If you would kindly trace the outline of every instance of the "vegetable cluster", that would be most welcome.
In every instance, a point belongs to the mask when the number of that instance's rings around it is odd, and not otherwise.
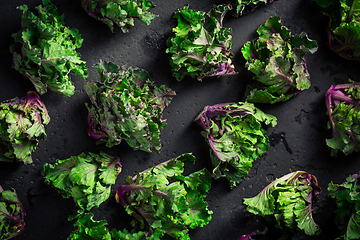
[[[252,198],[243,198],[243,203],[248,211],[254,214],[264,216],[272,216],[267,220],[271,221],[275,221],[276,227],[283,229],[285,228],[301,230],[308,235],[315,235],[319,233],[319,227],[313,219],[312,210],[313,203],[317,201],[321,190],[318,184],[316,177],[303,171],[296,171],[288,174],[272,182],[266,187],[256,196]]]
[[[135,150],[142,150],[148,152],[154,151],[158,153],[161,147],[160,138],[160,131],[166,126],[166,122],[161,119],[164,108],[169,105],[174,95],[176,95],[174,91],[164,85],[157,87],[150,79],[146,71],[135,67],[118,66],[112,62],[100,61],[100,63],[94,66],[101,78],[101,82],[86,82],[83,87],[90,99],[90,103],[85,103],[88,110],[88,130],[89,136],[97,140],[97,143],[106,143],[107,148],[120,144],[123,139]]]
[[[129,232],[126,228],[121,231],[116,230],[115,228],[110,230],[105,226],[109,223],[104,220],[97,221],[93,219],[94,214],[90,213],[86,213],[80,215],[77,220],[77,222],[73,225],[78,228],[72,232],[68,238],[68,240],[82,240],[86,239],[101,240],[160,240],[162,236],[160,232],[161,231],[157,231],[148,236],[148,233],[143,231],[135,231],[135,229]]]
[[[252,11],[256,8],[262,5],[266,4],[271,3],[278,0],[227,0],[227,2],[231,4],[234,11],[233,15],[236,17],[239,17],[244,15]]]
[[[108,25],[113,33],[118,27],[125,33],[129,32],[129,30],[134,24],[134,18],[138,19],[145,24],[149,25],[153,19],[159,16],[150,12],[155,6],[151,1],[147,0],[141,0],[139,4],[137,0],[81,0],[81,4],[82,6],[90,16]]]
[[[311,85],[310,78],[305,59],[305,53],[313,53],[317,51],[317,44],[314,40],[310,40],[304,32],[296,36],[291,35],[291,31],[281,24],[281,17],[273,17],[268,19],[264,25],[260,26],[257,30],[259,37],[256,41],[249,41],[242,47],[241,51],[246,61],[246,68],[254,74],[253,81],[247,87],[245,95],[246,101],[260,103],[276,103],[282,101],[286,101],[304,90],[308,89]]]
[[[205,168],[184,177],[184,168],[196,160],[191,153],[184,154],[127,178],[126,183],[117,189],[115,198],[133,218],[131,231],[113,229],[109,231],[105,220],[95,221],[93,213],[85,213],[108,199],[113,185],[122,168],[119,158],[104,154],[85,153],[44,165],[42,173],[46,183],[53,186],[64,198],[72,198],[78,207],[69,220],[77,218],[76,229],[67,239],[98,239],[111,240],[136,239],[140,240],[179,239],[190,239],[189,230],[207,225],[213,216],[205,199],[210,189],[212,178],[226,177],[232,189],[246,177],[253,164],[270,147],[264,126],[275,127],[277,119],[255,107],[253,103],[275,103],[288,100],[311,86],[310,78],[305,59],[306,53],[315,53],[318,45],[304,33],[293,37],[291,31],[282,25],[279,17],[273,17],[257,30],[259,40],[247,42],[241,50],[246,62],[246,68],[255,74],[253,82],[247,86],[244,102],[234,103],[223,103],[205,107],[195,120],[203,129],[202,134],[210,147],[210,157],[213,168],[212,174]],[[93,67],[100,73],[101,82],[87,82],[82,86],[91,101],[85,105],[88,111],[88,135],[109,147],[120,144],[124,140],[135,150],[160,153],[160,131],[167,125],[161,114],[176,94],[165,85],[158,87],[151,81],[147,72],[135,67],[120,66],[102,60]],[[42,0],[43,6],[37,6],[38,16],[29,11],[27,5],[17,7],[22,11],[22,30],[12,35],[16,43],[9,48],[13,55],[13,67],[30,80],[39,94],[44,94],[49,89],[69,97],[73,95],[75,88],[69,77],[71,71],[85,79],[88,75],[85,65],[76,50],[81,47],[83,40],[77,29],[68,28],[50,0]],[[173,34],[166,42],[173,76],[179,81],[188,76],[200,80],[207,77],[237,74],[232,63],[233,55],[231,51],[232,29],[224,27],[223,21],[228,11],[235,10],[237,18],[261,5],[270,3],[276,0],[227,0],[228,4],[213,6],[209,12],[195,11],[186,6],[173,14],[178,24],[173,30]],[[315,176],[303,171],[296,171],[288,174],[272,182],[255,197],[242,199],[247,211],[265,217],[281,229],[299,231],[309,235],[318,235],[320,230],[313,217],[313,207],[321,191]],[[47,110],[37,93],[30,91],[23,99],[16,98],[0,103],[0,161],[11,161],[15,159],[26,164],[32,163],[31,155],[39,141],[46,138],[45,126],[50,120]],[[325,140],[334,155],[341,150],[345,155],[359,151],[360,136],[359,116],[360,83],[332,85],[326,94],[327,111],[330,119],[328,126],[333,130],[333,138]],[[315,0],[319,5],[330,10],[324,14],[330,17],[328,33],[330,48],[344,58],[360,61],[360,0]],[[133,26],[135,17],[147,25],[158,16],[150,12],[156,6],[148,0],[87,0],[81,0],[82,7],[94,18],[107,24],[113,33],[119,27],[125,34]],[[360,239],[360,172],[349,176],[343,184],[329,183],[328,192],[337,201],[336,220],[344,234],[337,239]],[[14,189],[4,191],[0,185],[0,239],[10,239],[21,233],[24,228],[25,211]],[[253,236],[266,234],[266,229],[241,236],[238,240],[250,240]]]
[[[315,0],[316,3],[324,9],[324,14],[329,17],[329,24],[327,28],[328,44],[330,48],[333,52],[346,59],[360,61],[360,17],[359,13],[360,9],[360,0]]]
[[[360,103],[360,83],[353,82],[346,84],[332,85],[328,90],[325,96],[327,111],[329,117],[328,128],[332,130],[332,139],[326,139],[326,143],[331,149],[331,155],[334,156],[340,151],[347,155],[360,150],[360,113],[358,107]]]
[[[204,200],[211,186],[211,178],[210,174],[205,168],[186,176],[182,175],[185,166],[195,161],[195,157],[191,154],[187,153],[174,158],[140,173],[134,177],[128,176],[126,184],[120,186],[116,193],[117,202],[125,208],[126,212],[134,217],[132,225],[137,229],[146,233],[147,236],[155,235],[159,235],[160,238],[189,239],[188,230],[207,225],[211,218],[212,211],[208,210],[208,204]]]
[[[212,176],[216,179],[224,176],[229,182],[232,187],[244,179],[252,166],[252,162],[258,159],[262,154],[268,150],[269,144],[269,140],[262,125],[275,126],[278,120],[273,116],[266,114],[256,107],[251,103],[243,102],[237,103],[228,103],[218,104],[211,106],[206,106],[202,112],[198,116],[195,120],[203,129],[202,135],[205,137],[210,147],[210,157],[212,162],[213,170]]]
[[[336,199],[337,206],[335,222],[339,225],[339,228],[343,230],[343,235],[335,239],[360,239],[360,171],[359,173],[353,174],[347,177],[345,182],[341,184],[334,184],[333,182],[329,183],[328,188],[329,193],[331,197]]]
[[[55,5],[51,4],[49,0],[43,0],[43,5],[37,6],[38,16],[29,11],[27,5],[23,5],[18,7],[22,12],[22,29],[18,32],[12,35],[16,43],[9,48],[13,54],[13,67],[32,82],[37,92],[41,95],[47,92],[47,89],[60,93],[68,97],[73,96],[75,88],[69,77],[70,70],[85,79],[88,75],[85,61],[80,60],[80,54],[76,52],[76,49],[81,47],[83,40],[77,29],[72,29],[68,28],[64,25],[63,16],[59,16]]]
[[[31,155],[37,146],[39,141],[46,139],[45,125],[51,121],[47,110],[44,104],[39,97],[37,93],[30,91],[24,97],[11,99],[0,103],[0,149],[1,147],[0,156],[0,161],[11,161],[16,160],[28,164],[33,163]]]
[[[19,199],[15,190],[14,189],[4,190],[0,185],[0,240],[4,240],[13,238],[19,235],[24,229],[25,225],[24,218],[26,214],[23,206]]]
[[[232,61],[233,55],[231,51],[232,29],[223,27],[223,20],[227,12],[231,9],[231,5],[223,5],[213,6],[211,10],[207,13],[190,9],[188,5],[181,9],[178,9],[174,14],[173,18],[177,19],[178,25],[173,30],[173,35],[167,41],[167,47],[166,52],[171,54],[170,64],[172,68],[173,75],[179,82],[186,76],[196,78],[200,81],[205,77],[229,75],[236,74]],[[206,28],[205,23],[209,23]]]
[[[113,157],[102,152],[99,154],[89,153],[88,155],[84,153],[77,156],[73,156],[67,159],[62,160],[58,159],[55,164],[45,163],[42,173],[46,183],[53,186],[64,198],[68,198],[72,197],[78,208],[76,213],[69,217],[69,220],[71,220],[88,210],[98,206],[109,198],[111,191],[111,187],[115,182],[118,175],[121,171],[122,166],[118,157]]]
[[[112,240],[111,235],[109,231],[106,226],[107,222],[104,220],[97,221],[93,220],[94,215],[91,213],[84,213],[79,216],[76,223],[73,225],[78,228],[69,235],[68,240],[81,240],[85,239],[106,240]]]

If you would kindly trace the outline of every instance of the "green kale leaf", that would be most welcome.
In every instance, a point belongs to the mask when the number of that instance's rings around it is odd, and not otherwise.
[[[327,112],[329,117],[328,128],[332,130],[332,138],[326,139],[326,143],[331,149],[331,155],[335,157],[340,150],[346,155],[360,151],[360,111],[358,107],[360,103],[360,83],[352,82],[347,84],[332,85],[325,95],[325,100],[327,108]]]
[[[99,154],[90,153],[87,155],[83,153],[77,156],[73,156],[67,159],[61,160],[58,159],[54,165],[47,163],[44,165],[42,173],[46,183],[53,186],[64,198],[68,198],[72,197],[78,208],[76,213],[68,218],[71,220],[88,210],[98,206],[109,198],[111,190],[111,186],[115,183],[116,178],[121,171],[122,166],[118,157],[112,157],[102,152]]]
[[[134,24],[134,18],[138,19],[145,24],[149,25],[153,19],[159,16],[150,12],[155,6],[151,1],[147,0],[141,0],[139,4],[137,0],[115,0],[111,1],[105,0],[82,0],[81,2],[82,6],[90,16],[108,25],[113,33],[118,27],[125,33],[129,32],[129,30]]]
[[[303,171],[296,171],[288,174],[274,181],[267,186],[256,196],[252,198],[243,198],[243,203],[245,206],[246,210],[256,215],[264,216],[271,216],[267,219],[275,222],[275,227],[282,229],[291,229],[303,231],[307,235],[318,235],[320,230],[313,218],[312,209],[314,202],[316,202],[321,191],[316,177]]]
[[[329,183],[328,188],[329,193],[331,197],[336,199],[337,206],[336,213],[335,223],[339,225],[339,227],[343,232],[342,236],[335,239],[346,239],[344,240],[353,239],[360,239],[360,173],[356,173],[351,175],[347,177],[345,182],[341,184],[335,184],[332,182]]]
[[[227,0],[227,2],[231,4],[234,11],[233,16],[238,17],[240,17],[252,11],[256,8],[260,6],[266,4],[271,3],[274,1],[278,1],[276,0]]]
[[[13,238],[19,235],[24,229],[25,225],[24,218],[26,214],[23,206],[19,199],[15,190],[14,189],[4,190],[0,185],[0,240],[5,240]]]
[[[200,81],[205,77],[229,75],[236,74],[232,61],[233,55],[231,51],[232,30],[228,28],[223,27],[223,20],[227,12],[231,9],[231,5],[225,5],[213,6],[209,13],[192,10],[186,5],[183,9],[178,9],[174,14],[173,18],[177,19],[178,23],[177,27],[173,28],[173,35],[167,41],[167,47],[166,52],[171,54],[170,64],[172,68],[173,75],[179,82],[187,75],[196,78]],[[204,26],[208,20],[208,28]]]
[[[176,239],[189,239],[188,231],[197,227],[202,227],[208,224],[211,219],[212,211],[208,210],[208,204],[204,200],[211,186],[211,178],[210,174],[205,168],[186,176],[182,175],[185,166],[195,161],[195,157],[191,154],[187,153],[172,159],[139,173],[134,177],[128,176],[127,183],[119,187],[116,194],[116,200],[125,208],[126,212],[134,217],[132,225],[136,229],[144,232],[148,235],[163,234],[166,238],[170,237]]]
[[[157,240],[162,239],[163,235],[163,231],[160,231],[160,229],[156,229],[150,236],[146,232],[140,231],[136,232],[133,228],[130,232],[125,229],[119,231],[115,229],[109,230],[106,226],[107,222],[104,220],[97,221],[93,219],[94,215],[91,213],[84,213],[79,216],[76,223],[73,225],[78,228],[69,235],[68,240],[82,240],[86,239],[97,240]]]
[[[44,104],[36,93],[30,90],[25,97],[11,99],[0,103],[0,137],[1,141],[0,146],[1,150],[0,157],[0,161],[11,161],[16,160],[30,165],[33,162],[31,156],[32,152],[36,149],[39,141],[46,139],[45,125],[51,121],[47,110]]]
[[[282,25],[279,17],[274,17],[267,20],[265,24],[260,26],[257,31],[260,37],[255,41],[249,41],[243,46],[241,50],[246,61],[246,68],[254,74],[253,81],[248,85],[245,95],[246,102],[267,103],[273,104],[282,101],[286,101],[311,86],[310,78],[305,59],[305,53],[313,53],[317,51],[317,43],[313,40],[308,39],[307,35],[304,32],[297,36],[292,36],[291,31]]]
[[[12,67],[28,78],[34,86],[37,92],[41,95],[47,92],[47,88],[68,97],[73,96],[75,88],[69,77],[70,70],[85,79],[88,75],[85,61],[80,60],[80,54],[76,52],[76,49],[81,47],[83,40],[77,29],[72,29],[68,28],[64,25],[63,16],[58,15],[56,7],[47,0],[43,0],[43,6],[37,6],[38,16],[29,11],[26,4],[17,8],[22,10],[22,29],[18,32],[12,35],[16,43],[9,48],[13,55],[13,63]]]
[[[85,213],[87,214],[82,214],[78,217],[77,222],[73,225],[78,228],[69,235],[68,240],[82,240],[86,239],[101,240],[112,240],[111,235],[109,231],[105,225],[108,223],[104,220],[97,221],[93,220],[94,215],[91,213]]]
[[[101,82],[86,82],[83,87],[90,99],[90,103],[85,103],[88,110],[88,132],[89,136],[97,140],[98,144],[105,143],[109,147],[120,144],[123,139],[134,149],[149,152],[154,151],[158,153],[161,147],[160,136],[160,131],[166,126],[166,122],[161,119],[162,115],[163,109],[170,104],[172,97],[176,95],[174,91],[164,85],[157,87],[150,79],[146,71],[135,67],[118,66],[110,62],[102,61],[93,67],[100,73]]]
[[[333,52],[346,59],[360,61],[360,0],[315,0],[316,3],[324,9],[324,15],[329,16],[329,25],[327,28],[328,44],[330,48]]]
[[[199,114],[195,120],[203,129],[202,135],[205,137],[210,147],[210,153],[213,169],[212,176],[216,179],[224,177],[228,180],[232,188],[246,177],[249,171],[252,166],[252,162],[258,159],[262,154],[268,150],[269,144],[269,140],[262,125],[275,126],[277,120],[274,116],[263,113],[261,110],[256,108],[252,103],[230,103],[218,104],[211,106],[206,106],[203,111]]]

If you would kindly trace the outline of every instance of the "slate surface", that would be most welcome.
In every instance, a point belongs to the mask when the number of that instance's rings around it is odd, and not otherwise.
[[[253,166],[247,178],[234,189],[230,190],[227,182],[223,180],[213,181],[207,200],[213,213],[212,221],[205,228],[190,230],[191,240],[237,239],[241,235],[263,228],[266,224],[263,218],[247,213],[241,203],[242,198],[254,196],[273,180],[292,171],[303,170],[316,176],[323,191],[316,206],[315,220],[322,229],[321,235],[315,238],[294,235],[292,239],[333,239],[340,234],[333,224],[335,201],[328,196],[327,186],[330,181],[340,183],[350,174],[360,170],[359,153],[346,156],[330,157],[330,151],[325,144],[325,138],[330,137],[326,127],[327,117],[323,95],[332,84],[345,83],[349,78],[360,81],[358,62],[344,60],[330,51],[326,44],[326,34],[327,18],[321,14],[321,9],[311,0],[281,0],[259,8],[240,18],[226,17],[224,25],[233,29],[233,48],[235,69],[240,74],[218,78],[206,78],[201,82],[187,77],[180,83],[172,77],[165,42],[176,22],[172,17],[174,11],[188,3],[191,9],[207,11],[215,4],[222,4],[221,0],[204,1],[188,0],[153,0],[157,7],[152,11],[159,15],[148,27],[136,20],[135,25],[126,35],[119,31],[112,33],[106,25],[89,17],[81,7],[80,1],[64,0],[53,0],[60,14],[65,14],[65,24],[69,27],[78,29],[85,41],[79,51],[89,70],[88,81],[99,81],[98,73],[91,67],[102,59],[121,65],[137,66],[148,71],[152,80],[159,86],[164,83],[178,94],[164,111],[164,118],[168,123],[161,133],[162,148],[159,154],[134,151],[124,143],[110,149],[97,144],[88,137],[86,130],[87,111],[84,104],[89,99],[82,89],[83,79],[72,73],[71,77],[76,87],[75,95],[68,98],[50,91],[41,97],[50,113],[51,121],[46,127],[47,139],[41,142],[33,154],[34,164],[0,163],[0,184],[4,189],[15,188],[27,212],[25,231],[15,239],[21,240],[66,239],[74,229],[73,223],[66,220],[75,207],[72,199],[64,199],[53,189],[44,183],[40,172],[44,163],[50,163],[86,152],[104,152],[121,157],[123,170],[112,189],[112,196],[97,209],[92,210],[97,220],[104,219],[108,221],[108,228],[129,228],[130,217],[115,203],[114,196],[116,188],[125,182],[127,176],[184,153],[191,152],[196,156],[196,163],[185,170],[187,174],[205,167],[210,168],[208,146],[200,134],[201,130],[193,120],[205,106],[225,102],[237,102],[242,100],[246,81],[251,80],[251,75],[244,67],[244,60],[239,50],[245,42],[257,38],[256,29],[271,16],[281,16],[283,24],[295,34],[306,32],[310,38],[317,41],[319,48],[315,54],[306,56],[312,84],[310,88],[289,101],[271,106],[259,106],[263,111],[278,117],[278,125],[268,130],[270,148]],[[2,0],[0,13],[1,30],[0,47],[0,101],[22,96],[34,88],[30,81],[11,68],[12,56],[8,48],[14,43],[11,34],[19,31],[21,12],[15,7],[26,3],[33,12],[35,6],[41,4],[41,0]],[[276,230],[270,226],[268,235],[258,239],[275,239],[279,236]]]

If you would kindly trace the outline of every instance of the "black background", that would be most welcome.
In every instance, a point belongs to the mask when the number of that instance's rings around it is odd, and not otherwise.
[[[167,39],[176,25],[176,20],[172,18],[174,11],[188,4],[193,10],[209,11],[212,5],[224,3],[220,0],[205,1],[191,0],[152,0],[156,7],[152,12],[159,15],[148,27],[135,19],[135,25],[126,35],[120,31],[112,33],[106,25],[89,17],[81,7],[80,0],[53,0],[60,14],[65,14],[65,26],[79,29],[84,41],[80,49],[81,59],[87,62],[89,73],[88,81],[99,81],[99,74],[91,67],[102,59],[121,65],[135,66],[146,70],[157,86],[164,84],[176,91],[177,95],[164,111],[163,119],[167,119],[167,125],[161,132],[162,147],[159,154],[134,151],[125,142],[110,149],[102,145],[98,145],[87,135],[86,126],[87,110],[84,103],[89,100],[81,85],[86,81],[72,73],[71,77],[77,89],[70,99],[49,91],[41,97],[49,112],[52,121],[46,126],[47,139],[40,142],[32,157],[35,163],[28,165],[0,162],[0,184],[4,189],[15,188],[27,212],[25,229],[17,240],[66,239],[75,228],[67,219],[76,207],[72,199],[65,199],[43,181],[40,172],[45,162],[55,163],[56,159],[65,159],[83,152],[106,153],[119,156],[123,165],[123,170],[112,189],[111,197],[98,208],[92,210],[96,220],[107,219],[109,228],[129,228],[130,218],[115,201],[114,196],[116,188],[125,182],[126,177],[184,153],[191,152],[196,156],[196,163],[185,169],[187,174],[207,166],[210,170],[209,148],[200,133],[201,129],[193,120],[205,106],[226,102],[237,102],[242,100],[246,84],[252,76],[244,67],[245,62],[240,51],[245,42],[257,38],[256,29],[272,16],[280,16],[283,24],[295,34],[306,32],[310,38],[317,41],[319,48],[317,52],[306,56],[312,87],[289,101],[272,105],[257,105],[261,110],[278,117],[278,126],[268,129],[270,144],[269,150],[254,164],[247,178],[232,190],[224,179],[213,181],[211,189],[206,199],[213,213],[212,220],[206,227],[190,230],[191,240],[237,239],[241,235],[263,228],[266,224],[263,218],[247,213],[241,203],[242,197],[253,197],[272,181],[292,171],[303,170],[316,176],[323,191],[315,208],[315,220],[322,230],[319,237],[300,236],[294,235],[291,239],[335,239],[339,234],[337,227],[333,224],[335,201],[328,196],[327,187],[329,182],[341,183],[347,176],[360,170],[359,153],[346,156],[341,154],[332,158],[324,139],[331,137],[326,127],[327,119],[324,97],[327,90],[332,84],[346,83],[349,78],[360,81],[359,62],[345,60],[330,51],[326,43],[326,27],[329,19],[321,13],[321,9],[313,0],[282,0],[263,6],[240,18],[234,18],[228,13],[223,25],[233,29],[232,51],[237,75],[218,78],[206,78],[201,82],[189,77],[178,83],[172,76],[169,61],[170,56],[165,53]],[[11,67],[12,56],[8,48],[14,43],[11,35],[21,29],[21,11],[15,8],[25,3],[36,14],[34,7],[41,4],[41,0],[2,0],[0,11],[1,32],[0,45],[0,101],[24,96],[30,90],[35,90],[31,82]],[[280,235],[271,226],[268,234],[260,239],[275,239]]]

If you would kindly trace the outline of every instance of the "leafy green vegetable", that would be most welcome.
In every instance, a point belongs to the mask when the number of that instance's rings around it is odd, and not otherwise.
[[[108,223],[104,220],[98,221],[93,220],[94,215],[91,213],[87,213],[85,214],[81,214],[78,218],[77,222],[73,225],[78,228],[69,235],[68,240],[82,240],[86,239],[101,240],[112,240],[111,235],[109,231],[105,225]]]
[[[99,240],[159,240],[164,235],[160,231],[156,230],[156,232],[149,236],[144,232],[141,231],[137,232],[134,229],[130,232],[125,229],[121,231],[117,231],[116,229],[109,230],[106,226],[107,222],[104,220],[97,221],[93,220],[94,215],[91,213],[87,213],[79,215],[77,222],[73,225],[78,228],[69,235],[68,240],[82,240],[86,239]]]
[[[9,48],[13,55],[13,63],[12,67],[28,78],[33,84],[37,92],[41,95],[47,92],[47,87],[51,90],[62,94],[70,98],[74,93],[74,86],[70,79],[69,74],[71,71],[85,79],[88,75],[85,62],[80,59],[80,54],[76,52],[76,49],[81,47],[83,40],[77,29],[71,29],[64,26],[63,16],[58,15],[56,7],[47,0],[43,0],[43,6],[37,6],[38,16],[29,11],[27,5],[19,6],[18,9],[22,10],[22,29],[18,32],[12,35],[16,43]]]
[[[283,229],[287,228],[300,230],[309,235],[315,235],[319,233],[319,227],[313,219],[312,210],[313,203],[318,200],[318,195],[320,194],[321,190],[318,184],[316,177],[303,171],[296,171],[288,174],[272,182],[266,187],[256,196],[252,198],[244,198],[243,201],[247,211],[257,215],[266,216],[271,215],[271,220],[276,222],[276,227]]]
[[[328,35],[328,44],[331,50],[336,53],[342,57],[347,59],[360,61],[360,0],[315,0],[316,3],[324,9],[324,15],[329,16],[329,25],[327,29]]]
[[[111,232],[112,236],[112,240],[157,240],[164,239],[163,236],[164,234],[162,230],[158,228],[156,230],[155,228],[151,235],[148,235],[148,233],[143,231],[138,231],[137,233],[134,229],[130,232],[125,229],[124,229],[121,231],[117,231],[114,229],[113,228]]]
[[[252,166],[252,162],[258,159],[262,154],[268,150],[269,144],[269,140],[262,125],[275,126],[277,120],[274,116],[263,113],[260,109],[258,109],[251,103],[243,102],[237,103],[228,103],[218,104],[211,106],[206,106],[203,111],[199,114],[195,120],[204,130],[202,134],[206,139],[210,147],[210,153],[213,169],[212,176],[216,179],[224,176],[229,182],[231,187],[235,187],[237,183],[243,180],[247,175]]]
[[[208,205],[204,200],[211,185],[211,178],[210,174],[205,168],[191,174],[186,177],[182,175],[184,166],[194,162],[195,158],[192,154],[187,153],[165,162],[140,173],[133,177],[129,176],[127,179],[127,184],[121,185],[118,189],[116,195],[117,202],[124,206],[126,212],[134,217],[132,225],[137,229],[144,232],[148,235],[159,234],[164,235],[165,240],[169,237],[176,239],[189,239],[188,230],[207,225],[211,219],[212,211],[208,210]]]
[[[339,228],[343,230],[343,235],[335,239],[346,239],[344,240],[353,239],[360,239],[360,173],[356,173],[351,175],[347,177],[345,182],[341,184],[335,184],[332,182],[329,183],[328,188],[329,193],[331,197],[336,199],[337,206],[335,223],[339,225]]]
[[[173,30],[173,35],[167,41],[167,47],[166,52],[172,54],[170,62],[173,75],[179,82],[187,75],[197,79],[201,81],[204,77],[230,75],[236,74],[232,61],[233,55],[231,51],[232,30],[228,28],[223,27],[223,20],[227,12],[231,9],[231,5],[225,5],[213,6],[209,13],[191,10],[187,4],[183,9],[178,9],[174,14],[173,18],[177,19],[178,25]],[[208,28],[204,26],[208,20]]]
[[[0,240],[4,240],[13,238],[19,235],[24,229],[25,225],[24,218],[26,214],[23,206],[19,199],[15,190],[14,189],[4,190],[0,185]]]
[[[326,139],[326,143],[331,149],[331,155],[334,156],[340,151],[347,155],[360,150],[360,112],[358,107],[360,103],[360,83],[351,82],[347,84],[332,85],[328,90],[325,96],[327,111],[329,117],[328,128],[332,130],[332,139]]]
[[[102,152],[99,154],[90,153],[87,155],[83,153],[77,156],[73,156],[67,159],[61,160],[58,159],[54,165],[47,163],[44,165],[42,173],[47,184],[51,185],[65,198],[73,198],[78,208],[76,213],[72,216],[68,217],[70,221],[81,214],[85,211],[97,207],[102,203],[107,200],[110,195],[111,189],[111,185],[115,183],[116,178],[121,171],[122,166],[118,157],[112,157]]]
[[[232,14],[236,17],[239,17],[254,10],[256,8],[260,6],[266,4],[271,3],[274,1],[278,1],[276,0],[227,0],[227,2],[231,4],[233,9],[234,9],[234,14]]]
[[[4,101],[0,105],[0,141],[1,139],[0,147],[1,151],[0,156],[0,161],[11,161],[16,160],[28,164],[33,163],[31,156],[32,152],[36,149],[39,141],[46,139],[46,134],[44,125],[48,124],[51,121],[47,110],[44,104],[39,97],[37,93],[30,91],[21,99],[16,98]]]
[[[97,143],[106,143],[107,148],[120,144],[123,139],[133,148],[142,150],[148,152],[154,151],[158,153],[161,147],[160,138],[160,131],[166,126],[166,122],[161,119],[163,109],[170,104],[175,92],[163,84],[158,88],[150,79],[146,71],[135,67],[117,66],[114,63],[103,61],[93,67],[99,72],[102,82],[86,82],[83,87],[90,99],[91,103],[85,103],[89,112],[88,117],[88,132],[90,137],[98,140]]]
[[[129,32],[129,30],[134,24],[134,18],[138,19],[145,24],[149,25],[154,18],[159,16],[150,12],[155,6],[151,1],[147,0],[141,0],[139,4],[137,0],[81,0],[82,7],[85,9],[90,16],[108,25],[113,33],[118,27],[125,33]]]
[[[260,103],[275,103],[288,100],[302,91],[311,87],[310,76],[307,69],[305,58],[305,53],[313,53],[317,51],[317,43],[313,40],[308,39],[307,35],[304,32],[297,36],[292,36],[291,31],[284,27],[281,23],[280,17],[274,17],[268,19],[265,24],[259,27],[257,31],[259,38],[255,41],[249,41],[243,46],[241,50],[246,62],[247,69],[254,73],[254,81],[248,85],[245,95],[246,101]]]

